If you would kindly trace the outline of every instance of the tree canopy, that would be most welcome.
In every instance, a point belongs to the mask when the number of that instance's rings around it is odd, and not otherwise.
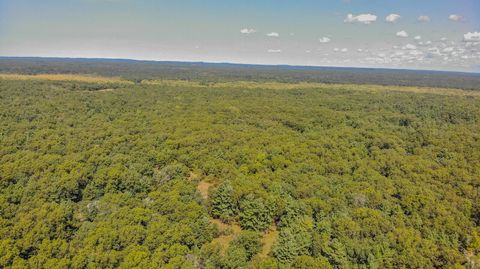
[[[473,92],[462,91],[457,94],[442,90],[402,91],[397,88],[351,85],[327,85],[309,88],[271,84],[263,89],[260,83],[253,88],[236,82],[223,86],[162,85],[139,83],[24,80],[0,80],[0,268],[323,268],[473,268],[480,263],[480,98]],[[202,195],[199,185],[208,182],[207,195]]]

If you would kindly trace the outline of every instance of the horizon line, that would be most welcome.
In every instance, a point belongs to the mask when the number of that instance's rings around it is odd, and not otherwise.
[[[318,65],[303,65],[281,64],[273,64],[251,63],[239,62],[217,61],[206,61],[184,60],[159,60],[149,59],[129,58],[107,57],[73,57],[51,56],[10,56],[0,55],[0,59],[12,58],[21,59],[53,59],[76,60],[103,60],[124,61],[139,62],[162,63],[182,63],[222,65],[221,64],[229,65],[246,66],[269,67],[285,67],[294,69],[295,68],[318,69],[322,68],[341,69],[364,69],[377,70],[400,71],[425,72],[453,73],[468,74],[480,74],[480,71],[469,71],[447,70],[421,69],[407,68],[381,67],[351,66],[340,66]]]

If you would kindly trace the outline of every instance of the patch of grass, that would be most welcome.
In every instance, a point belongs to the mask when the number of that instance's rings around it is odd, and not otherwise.
[[[121,78],[117,77],[104,77],[92,75],[55,74],[39,74],[35,75],[13,74],[0,74],[0,79],[7,80],[37,80],[60,81],[73,81],[95,83],[119,83],[133,84],[133,82],[125,80]]]
[[[174,87],[207,88],[219,88],[262,90],[296,90],[300,89],[337,90],[343,90],[364,91],[373,93],[394,91],[395,92],[422,93],[446,95],[475,96],[480,96],[480,92],[471,91],[459,89],[443,88],[394,86],[370,85],[344,84],[309,83],[304,82],[298,83],[268,82],[235,81],[229,82],[212,82],[207,84],[196,81],[178,80],[144,80],[141,84]]]

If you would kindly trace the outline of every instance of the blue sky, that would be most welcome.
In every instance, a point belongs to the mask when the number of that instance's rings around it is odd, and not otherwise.
[[[226,0],[47,0],[0,0],[0,56],[33,56],[123,58],[154,60],[167,60],[333,66],[349,66],[473,71],[480,71],[480,1],[476,0],[247,0],[238,1]]]

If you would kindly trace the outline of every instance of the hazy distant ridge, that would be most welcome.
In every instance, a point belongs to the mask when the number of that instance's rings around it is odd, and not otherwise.
[[[9,73],[35,74],[44,73],[66,73],[95,74],[105,76],[119,76],[131,80],[154,79],[180,79],[210,81],[226,80],[231,81],[243,80],[293,82],[308,82],[370,84],[456,88],[480,90],[480,73],[470,73],[435,71],[359,68],[331,67],[293,66],[281,65],[277,66],[221,63],[150,61],[142,61],[122,59],[99,59],[65,58],[8,57],[0,57],[0,73]]]

